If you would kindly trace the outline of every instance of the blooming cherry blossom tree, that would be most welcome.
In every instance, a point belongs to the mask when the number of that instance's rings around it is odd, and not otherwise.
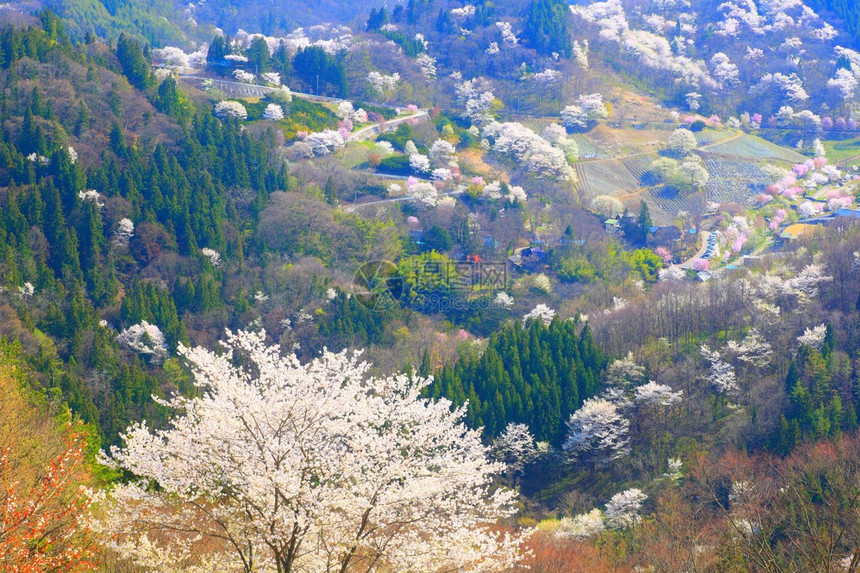
[[[812,328],[805,329],[804,334],[798,337],[797,340],[800,344],[808,346],[817,350],[821,350],[825,340],[827,332],[827,328],[825,324],[821,324]]]
[[[657,383],[653,381],[649,382],[635,389],[635,402],[648,405],[657,405],[667,407],[679,403],[682,399],[683,391],[674,392],[670,386]]]
[[[140,323],[132,326],[122,331],[118,337],[118,342],[125,345],[141,354],[151,357],[154,362],[162,362],[167,356],[168,351],[164,336],[162,332],[157,326],[146,321]]]
[[[232,118],[243,119],[241,120],[247,119],[247,111],[243,104],[237,101],[222,101],[215,105],[214,114],[218,117],[224,119]]]
[[[416,173],[428,173],[432,170],[430,159],[428,156],[418,153],[409,156],[410,168]]]
[[[688,129],[681,128],[674,131],[670,136],[668,140],[668,149],[680,156],[688,156],[698,145],[695,135]]]
[[[645,368],[637,363],[631,351],[624,358],[615,360],[609,365],[604,375],[604,383],[608,386],[616,387],[625,390],[641,383],[645,376]]]
[[[491,457],[506,464],[508,471],[513,474],[522,472],[525,465],[535,460],[546,446],[537,444],[527,425],[515,423],[510,423],[500,435],[492,441],[490,453]]]
[[[315,155],[326,155],[335,149],[343,147],[345,143],[343,135],[337,131],[331,130],[325,130],[323,131],[310,134],[306,139],[305,142],[310,145]]]
[[[439,139],[435,141],[431,146],[429,152],[429,158],[433,165],[444,167],[450,165],[452,161],[456,161],[456,151],[454,146],[447,141]]]
[[[560,521],[558,529],[555,532],[555,536],[563,538],[586,539],[602,532],[606,529],[605,519],[603,513],[600,509],[596,508],[589,512],[577,515],[572,518],[564,518]]]
[[[736,395],[739,391],[734,367],[730,364],[722,359],[719,353],[703,345],[700,349],[701,354],[710,364],[710,372],[706,380],[711,384],[718,393],[726,395]]]
[[[391,97],[401,77],[397,72],[389,75],[382,74],[377,71],[372,71],[367,76],[367,80],[373,92],[379,97],[385,100]]]
[[[112,237],[112,243],[117,246],[123,247],[128,245],[131,238],[134,234],[135,227],[133,222],[129,218],[124,218],[119,221]]]
[[[284,119],[284,112],[282,107],[279,104],[269,103],[263,112],[262,117],[265,119],[275,121]]]
[[[568,437],[563,446],[565,452],[573,459],[582,460],[590,457],[593,461],[607,462],[622,458],[629,453],[629,421],[621,415],[616,404],[602,398],[588,398],[581,407],[571,415],[567,423],[569,430]]]
[[[617,529],[628,528],[634,526],[641,518],[640,513],[643,503],[647,500],[647,496],[638,488],[632,488],[614,495],[606,505],[605,515],[606,520],[610,527]]]
[[[569,129],[585,129],[595,122],[602,120],[607,119],[609,115],[608,109],[604,103],[602,95],[598,93],[591,93],[593,94],[580,95],[577,99],[575,104],[567,107],[562,110],[561,115],[563,124]]]
[[[531,320],[539,320],[548,326],[556,316],[556,311],[544,304],[538,304],[535,308],[523,317],[523,322],[526,323]]]
[[[110,462],[138,477],[139,481],[116,485],[108,498],[103,528],[117,533],[115,548],[149,570],[172,571],[184,564],[201,566],[210,560],[218,571],[316,572],[379,569],[410,571],[480,571],[509,569],[518,559],[522,536],[495,532],[490,524],[513,513],[514,493],[493,484],[505,464],[489,461],[479,432],[463,425],[464,409],[420,398],[428,382],[401,375],[383,378],[369,377],[369,366],[346,354],[324,353],[306,366],[265,343],[265,333],[238,332],[227,336],[225,353],[217,354],[201,348],[180,350],[191,365],[199,395],[191,399],[176,398],[165,403],[178,412],[169,428],[153,432],[143,423],[131,427],[123,437],[126,446],[112,449]]]

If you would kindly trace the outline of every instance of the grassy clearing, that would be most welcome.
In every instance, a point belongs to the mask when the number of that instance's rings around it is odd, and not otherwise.
[[[846,166],[860,165],[860,137],[846,140],[826,140],[822,141],[826,151],[829,162],[842,164],[844,162]]]
[[[743,134],[738,137],[709,147],[706,151],[752,159],[767,160],[777,160],[795,163],[804,161],[808,158],[795,151],[772,143],[759,137],[749,134]]]

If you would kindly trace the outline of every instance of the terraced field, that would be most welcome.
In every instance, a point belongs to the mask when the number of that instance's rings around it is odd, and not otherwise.
[[[707,128],[702,131],[694,133],[699,146],[702,146],[714,144],[731,136],[732,132],[720,129]]]
[[[705,165],[711,177],[705,189],[707,199],[715,202],[724,203],[730,202],[743,204],[747,202],[756,194],[762,192],[767,185],[773,182],[772,178],[766,174],[758,163],[746,161],[735,161],[706,156]]]
[[[760,160],[779,160],[794,163],[806,161],[806,157],[790,149],[782,147],[750,134],[742,134],[741,136],[722,143],[718,143],[701,150],[704,153],[716,153]]]
[[[631,174],[641,183],[642,180],[645,175],[650,169],[654,161],[660,157],[658,153],[650,153],[646,154],[636,155],[620,159],[620,160]]]
[[[620,196],[634,191],[639,188],[639,180],[627,168],[623,162],[618,160],[603,160],[579,163],[575,166],[578,178],[577,186],[583,200],[588,202],[598,195]]]
[[[681,192],[676,187],[667,186],[649,188],[641,197],[648,203],[652,220],[659,225],[670,224],[679,211],[696,212],[702,208],[704,202],[701,193],[695,192]]]
[[[574,140],[576,142],[579,149],[580,159],[586,160],[591,159],[596,159],[606,157],[606,154],[601,152],[601,150],[584,134],[577,133],[569,135],[569,138]]]

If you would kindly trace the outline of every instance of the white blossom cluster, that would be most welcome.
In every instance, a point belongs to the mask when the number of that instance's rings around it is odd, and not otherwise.
[[[429,159],[434,166],[454,166],[457,164],[456,149],[452,144],[445,140],[439,139],[434,142],[430,147],[428,155]]]
[[[491,110],[495,97],[490,88],[490,84],[486,80],[480,79],[462,81],[455,86],[455,93],[457,101],[465,111],[465,115],[474,123],[480,124],[492,120]]]
[[[552,145],[533,131],[519,123],[513,122],[489,122],[481,132],[492,143],[492,150],[497,153],[508,156],[522,166],[536,177],[542,179],[551,179],[565,181],[574,179],[574,173],[563,151]]]
[[[320,156],[329,154],[335,149],[343,147],[345,143],[343,135],[337,131],[333,130],[323,130],[325,131],[312,133],[305,139],[305,143],[309,144],[314,154]]]
[[[164,336],[161,330],[157,326],[146,321],[142,322],[125,329],[120,333],[117,339],[119,343],[125,345],[143,355],[150,356],[153,361],[159,362],[164,360],[167,356],[168,351]]]
[[[392,74],[388,75],[383,74],[377,71],[372,71],[367,76],[367,80],[370,87],[377,96],[384,98],[390,97],[394,91],[400,79],[400,75],[396,72]]]
[[[436,59],[426,53],[421,53],[416,58],[416,62],[420,68],[423,76],[427,79],[432,79],[436,78],[437,70],[436,63]]]
[[[556,316],[556,311],[542,303],[538,305],[523,317],[523,322],[527,323],[532,320],[540,320],[545,325],[549,325]]]
[[[547,67],[544,71],[533,74],[532,79],[537,83],[541,85],[548,85],[553,84],[560,80],[561,76],[561,72]]]
[[[606,529],[605,519],[602,510],[595,508],[589,512],[583,513],[570,518],[566,517],[560,520],[558,527],[554,532],[557,537],[577,539],[580,540],[592,537],[602,532]]]
[[[79,191],[78,196],[79,199],[84,202],[90,202],[98,208],[102,208],[106,204],[101,200],[101,196],[96,190],[92,189],[88,189],[86,190]]]
[[[498,21],[496,24],[500,31],[502,36],[503,43],[508,46],[514,46],[518,44],[519,40],[512,30],[511,22]]]
[[[244,30],[240,29],[233,38],[233,46],[239,50],[246,50],[256,38],[262,38],[266,43],[270,53],[276,52],[283,44],[290,54],[294,54],[300,49],[313,46],[321,48],[327,53],[333,55],[343,51],[350,51],[353,44],[353,32],[348,26],[329,24],[322,24],[304,28],[298,28],[285,36],[274,37],[261,34],[250,34]]]
[[[220,266],[221,262],[221,255],[216,251],[207,247],[201,248],[201,253],[212,265],[216,267]]]
[[[609,114],[601,94],[597,93],[585,94],[578,97],[575,104],[566,107],[561,111],[562,123],[569,129],[585,129],[595,122],[609,118]]]
[[[467,4],[462,7],[455,8],[450,11],[451,16],[458,18],[464,19],[474,15],[476,11],[476,7],[471,4]]]
[[[255,82],[256,76],[252,73],[239,69],[235,69],[232,74],[233,78],[240,82],[245,83],[251,84]]]
[[[412,199],[421,205],[429,208],[436,207],[440,201],[440,195],[438,190],[432,183],[425,181],[417,181],[411,184],[407,183],[407,193]]]
[[[642,28],[637,29],[631,25],[621,0],[610,0],[581,6],[571,6],[572,12],[586,22],[595,25],[599,30],[599,36],[602,41],[617,44],[621,50],[647,68],[658,71],[666,71],[674,75],[683,83],[690,86],[716,87],[716,83],[709,73],[704,61],[691,59],[683,54],[685,48],[683,37],[668,39],[662,35]],[[695,32],[695,14],[679,11],[675,13],[683,34],[690,36]],[[648,27],[669,30],[667,24],[650,17]],[[638,12],[644,13],[649,6],[658,3],[654,0],[634,4]]]
[[[710,371],[707,380],[718,393],[731,396],[737,395],[740,392],[734,367],[730,364],[722,359],[719,352],[714,351],[705,345],[701,345],[700,350],[701,354],[710,364]]]
[[[248,118],[247,110],[241,102],[235,101],[222,101],[217,103],[214,110],[214,114],[218,117],[223,119],[232,118],[242,119],[243,120]]]
[[[597,195],[592,201],[592,209],[603,216],[612,217],[619,215],[624,212],[624,204],[618,199],[608,195]]]
[[[577,459],[588,456],[600,456],[608,462],[626,456],[629,452],[629,420],[623,417],[616,404],[605,399],[599,398],[589,398],[570,417],[567,423],[569,431],[567,439],[563,446],[565,452],[572,458]]]
[[[275,72],[266,72],[260,75],[263,82],[271,86],[277,87],[281,87],[281,77],[279,73]]]
[[[134,224],[129,218],[123,218],[118,223],[112,237],[112,243],[117,246],[122,247],[127,246],[130,240],[134,235],[134,231],[135,229]]]
[[[801,345],[805,345],[820,351],[823,346],[827,332],[827,328],[825,324],[821,324],[812,328],[805,329],[804,334],[798,337],[797,340]]]
[[[858,85],[860,85],[860,53],[850,49],[839,46],[836,46],[834,50],[837,56],[847,59],[850,64],[848,69],[841,67],[837,69],[833,78],[829,79],[827,84],[829,88],[837,90],[844,101],[850,101],[854,99],[857,94]]]
[[[786,99],[789,103],[801,103],[807,101],[809,97],[801,79],[796,73],[786,74],[778,72],[774,73],[767,73],[762,76],[757,83],[751,86],[749,91],[753,95],[775,91]]]
[[[528,534],[501,533],[490,525],[515,513],[516,493],[496,484],[496,477],[506,470],[504,463],[489,461],[479,431],[464,426],[464,408],[451,408],[450,402],[424,400],[420,394],[429,382],[400,375],[383,378],[370,377],[370,367],[352,355],[326,353],[302,366],[294,356],[282,356],[278,347],[265,345],[265,332],[229,334],[222,354],[200,349],[179,349],[191,365],[198,394],[194,399],[175,398],[163,403],[177,412],[169,427],[154,432],[144,423],[131,426],[123,436],[124,448],[113,448],[106,462],[138,477],[136,481],[115,484],[103,501],[94,528],[111,548],[150,571],[241,571],[251,554],[257,570],[325,571],[364,561],[366,555],[380,558],[392,571],[460,570],[465,571],[510,570],[521,557],[520,545]],[[286,567],[290,546],[303,548]],[[236,543],[220,543],[226,530]]]
[[[579,41],[574,39],[572,47],[572,51],[574,60],[579,66],[585,70],[589,70],[589,61],[588,59],[589,45],[587,40]]]
[[[262,116],[264,119],[276,121],[281,120],[285,117],[283,108],[279,104],[273,103],[269,103],[263,112]]]
[[[635,402],[650,405],[657,405],[665,407],[671,406],[681,402],[684,393],[682,390],[675,392],[670,386],[657,383],[653,381],[649,382],[640,386],[635,389]]]
[[[500,435],[492,441],[490,452],[490,457],[505,464],[509,472],[516,473],[522,472],[525,465],[534,461],[548,448],[548,444],[539,445],[535,440],[527,425],[519,423],[510,423]]]
[[[765,36],[776,33],[794,33],[805,32],[811,38],[819,40],[828,40],[834,38],[837,34],[835,29],[823,20],[811,9],[799,0],[758,0],[754,2],[747,0],[731,0],[721,4],[719,8],[724,18],[716,23],[716,34],[729,37],[737,37],[746,32],[761,36]]]
[[[720,52],[711,57],[711,73],[721,88],[731,88],[739,83],[739,70],[738,66],[731,62],[730,58],[724,52]]]
[[[192,68],[197,69],[205,67],[206,63],[206,49],[201,49],[191,53],[187,53],[180,48],[172,46],[167,46],[163,48],[155,48],[151,50],[151,54],[153,62],[159,64],[162,68],[173,69],[183,68],[185,69]]]
[[[625,390],[638,385],[644,380],[645,374],[645,368],[640,365],[636,362],[631,351],[623,358],[614,360],[608,367],[604,375],[604,383],[608,386],[617,387]]]
[[[418,153],[416,153],[409,156],[410,167],[414,172],[419,174],[431,172],[432,169],[430,159],[428,156]]]
[[[512,307],[514,303],[514,298],[505,292],[499,291],[494,299],[494,304],[501,307],[508,309]]]
[[[674,153],[681,156],[686,156],[696,149],[698,145],[695,135],[689,130],[684,128],[681,128],[674,131],[670,136],[667,143],[668,145],[668,149]]]
[[[612,529],[621,529],[633,527],[641,518],[640,514],[643,503],[647,500],[647,496],[639,488],[632,488],[614,495],[606,505],[605,516],[607,522]]]

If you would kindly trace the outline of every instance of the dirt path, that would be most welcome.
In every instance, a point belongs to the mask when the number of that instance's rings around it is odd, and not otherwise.
[[[425,110],[421,110],[409,116],[394,118],[385,122],[364,127],[350,134],[349,141],[362,141],[379,133],[385,128],[396,125],[406,121],[428,117],[428,112]]]

